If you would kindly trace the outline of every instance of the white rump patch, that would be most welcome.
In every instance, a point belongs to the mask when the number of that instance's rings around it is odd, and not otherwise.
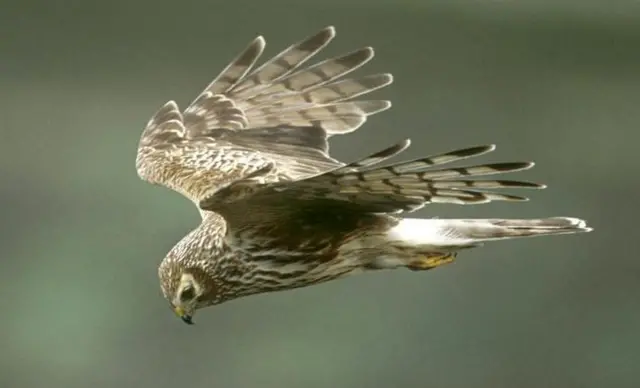
[[[403,243],[403,245],[421,247],[431,247],[435,250],[442,246],[462,245],[473,242],[471,239],[460,238],[460,236],[456,236],[449,220],[433,219],[426,219],[404,218],[397,225],[389,230],[387,236],[390,241]]]

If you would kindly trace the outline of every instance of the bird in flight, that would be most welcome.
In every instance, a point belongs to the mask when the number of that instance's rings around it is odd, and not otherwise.
[[[348,78],[344,77],[370,60],[375,53],[370,46],[310,65],[304,65],[335,38],[335,28],[328,27],[280,52],[259,66],[255,66],[265,47],[265,40],[259,35],[182,112],[174,101],[166,102],[148,122],[141,135],[136,160],[137,173],[143,180],[173,189],[196,203],[202,221],[167,253],[158,270],[162,292],[176,314],[189,324],[198,309],[248,295],[304,287],[363,272],[400,268],[424,271],[452,262],[460,250],[476,247],[487,241],[524,237],[587,232],[591,230],[582,219],[563,217],[532,219],[433,219],[403,218],[403,214],[433,203],[472,204],[494,201],[522,201],[528,198],[495,191],[504,188],[541,188],[545,186],[525,181],[475,179],[479,176],[500,174],[530,169],[533,162],[513,162],[451,167],[447,164],[492,152],[495,146],[485,145],[455,150],[413,160],[391,163],[386,161],[410,147],[409,139],[350,163],[343,163],[329,156],[328,138],[353,132],[363,124],[369,116],[390,108],[389,101],[360,98],[393,82],[390,73]]]

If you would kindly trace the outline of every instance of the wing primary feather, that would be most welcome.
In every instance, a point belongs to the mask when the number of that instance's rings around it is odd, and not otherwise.
[[[366,76],[354,79],[346,79],[315,87],[302,92],[289,91],[278,94],[259,96],[252,100],[257,105],[250,107],[247,111],[247,115],[252,115],[252,111],[259,110],[266,105],[273,107],[293,107],[307,105],[311,106],[321,104],[335,103],[360,96],[374,91],[392,83],[393,79],[392,75],[387,73]]]
[[[363,65],[373,58],[374,54],[374,50],[370,47],[365,47],[335,58],[331,58],[296,72],[280,80],[277,85],[282,85],[286,90],[301,91],[314,87],[325,84],[335,79],[343,76],[355,70]]]
[[[375,168],[354,173],[357,177],[351,178],[362,180],[374,180],[398,178],[404,177],[406,178],[410,177],[421,180],[426,181],[459,177],[472,177],[486,175],[498,174],[525,170],[532,167],[532,163],[522,162],[514,163],[498,163],[464,167],[422,171],[420,170],[410,170],[398,171],[394,165]]]
[[[268,83],[262,83],[263,87],[243,87],[242,91],[229,94],[234,98],[239,101],[238,106],[244,110],[249,110],[255,105],[266,99],[270,100],[273,95],[278,95],[289,92],[301,92],[311,88],[323,85],[345,75],[358,68],[370,60],[374,56],[373,48],[366,47],[335,58],[331,58],[293,73],[284,75]]]
[[[332,179],[332,177],[343,176],[345,174],[357,172],[361,168],[379,163],[395,156],[407,149],[411,143],[410,139],[406,139],[402,141],[368,156],[342,166],[340,166],[329,171],[324,171],[312,176],[306,178],[299,182],[306,183],[313,183],[313,179],[317,178],[321,180],[327,178]]]
[[[339,175],[344,173],[356,171],[366,167],[380,163],[399,154],[408,148],[411,144],[411,140],[407,138],[402,141],[366,157],[350,163],[331,172],[331,174]]]
[[[364,122],[367,116],[375,114],[390,108],[391,102],[384,100],[373,100],[355,101],[343,102],[334,104],[311,107],[305,109],[293,108],[289,108],[266,112],[259,116],[250,116],[250,120],[253,126],[276,126],[282,123],[295,126],[309,126],[316,125],[326,130],[330,135],[347,133],[353,131]]]
[[[335,38],[335,29],[330,26],[300,42],[290,46],[255,70],[251,70],[264,49],[264,39],[258,37],[185,109],[184,121],[188,138],[214,136],[217,129],[240,130],[254,128],[286,126],[291,127],[320,127],[326,132],[325,137],[356,131],[365,121],[368,115],[375,114],[390,108],[390,101],[346,101],[349,99],[375,90],[391,83],[393,79],[389,73],[347,80],[336,80],[371,60],[374,54],[372,47],[365,47],[340,56],[328,59],[301,69],[297,69]]]
[[[546,188],[546,185],[533,182],[509,180],[439,180],[431,182],[430,186],[436,188],[461,188],[465,187],[467,188],[488,189],[511,188],[542,189]]]
[[[495,145],[482,145],[460,149],[444,153],[419,158],[396,164],[392,166],[384,166],[390,168],[397,174],[402,174],[408,172],[415,172],[430,168],[434,166],[451,163],[466,159],[472,157],[478,156],[489,153],[495,150]]]
[[[233,91],[234,98],[239,99],[248,99],[255,95],[257,86],[272,84],[279,79],[288,75],[295,70],[331,42],[335,36],[335,28],[332,26],[328,26],[317,33],[297,43],[290,46],[254,70],[240,83],[236,87]]]
[[[497,163],[474,166],[452,168],[426,171],[420,173],[421,178],[434,180],[441,179],[447,179],[465,176],[478,176],[498,174],[512,172],[527,170],[534,166],[534,162],[507,162],[505,163]]]
[[[266,45],[266,41],[262,36],[258,36],[230,63],[224,69],[205,89],[203,93],[208,92],[214,95],[224,93],[231,89],[241,81],[245,75],[249,72],[263,52]]]
[[[546,185],[526,181],[504,180],[439,180],[435,181],[429,181],[428,186],[437,189],[461,189],[470,188],[483,190],[488,189],[513,188],[536,189],[545,189]],[[400,187],[411,188],[424,186],[424,181],[419,180],[417,175],[409,175],[385,179],[388,184]]]
[[[528,162],[495,163],[466,167],[450,168],[433,170],[432,167],[491,152],[495,149],[495,145],[476,146],[440,154],[407,162],[402,162],[386,166],[371,167],[405,150],[409,145],[409,140],[405,141],[342,167],[297,183],[293,189],[296,195],[303,195],[302,191],[331,199],[348,201],[362,206],[372,212],[391,212],[414,211],[429,203],[468,204],[477,204],[495,201],[527,201],[528,197],[482,190],[510,188],[542,189],[546,186],[536,183],[512,180],[474,180],[465,178],[486,175],[513,172],[531,168],[534,163]]]

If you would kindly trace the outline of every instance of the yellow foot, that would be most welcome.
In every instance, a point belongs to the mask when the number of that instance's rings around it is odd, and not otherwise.
[[[413,261],[406,265],[407,268],[414,271],[428,270],[440,266],[451,263],[455,260],[456,253],[449,253],[445,254],[430,254],[417,258]]]

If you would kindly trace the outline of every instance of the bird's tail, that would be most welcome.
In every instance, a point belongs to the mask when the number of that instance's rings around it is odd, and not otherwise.
[[[393,260],[379,263],[380,268],[389,268],[403,266],[416,270],[428,269],[451,262],[459,250],[478,246],[487,241],[510,239],[515,238],[587,232],[592,230],[582,219],[562,217],[540,219],[422,219],[404,218],[387,232],[386,247],[392,251]]]
[[[540,219],[417,219],[407,218],[403,219],[393,228],[389,232],[389,237],[392,241],[396,241],[415,246],[426,247],[435,251],[447,251],[476,246],[486,241],[538,236],[587,232],[592,230],[584,220],[567,217],[555,217]]]

